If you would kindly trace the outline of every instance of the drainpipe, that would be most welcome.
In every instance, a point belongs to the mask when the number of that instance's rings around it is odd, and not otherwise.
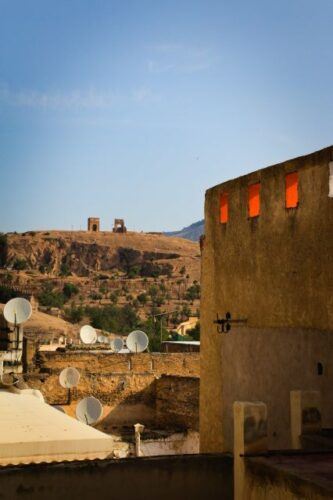
[[[141,450],[141,434],[143,431],[145,427],[144,425],[138,423],[134,425],[135,433],[135,453],[137,457],[143,456],[143,454]]]

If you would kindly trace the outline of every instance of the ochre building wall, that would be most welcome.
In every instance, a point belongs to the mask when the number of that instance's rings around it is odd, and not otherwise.
[[[269,443],[270,448],[289,447],[289,391],[295,389],[320,390],[323,397],[323,426],[333,426],[333,404],[331,394],[333,374],[333,198],[329,198],[329,164],[333,159],[333,148],[327,148],[319,152],[264,169],[222,184],[207,191],[205,207],[205,236],[202,257],[200,424],[201,452],[228,451],[232,449],[233,436],[232,405],[235,400],[259,400],[267,403],[270,416]],[[299,204],[297,208],[285,209],[285,175],[298,170],[299,178]],[[223,317],[228,310],[234,318],[247,318],[246,326],[233,327],[229,334],[218,334],[214,322],[217,313]],[[248,185],[261,182],[260,197],[260,216],[255,218],[248,218]],[[228,223],[220,223],[220,195],[228,192]],[[318,362],[323,366],[323,374],[318,376]]]

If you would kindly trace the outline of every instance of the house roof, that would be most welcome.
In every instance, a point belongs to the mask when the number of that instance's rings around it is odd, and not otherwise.
[[[200,341],[164,341],[161,343],[166,344],[174,344],[197,345],[199,346],[200,345]]]
[[[113,441],[111,437],[61,412],[44,402],[39,391],[27,390],[17,391],[0,390],[0,465],[37,463],[70,460],[79,460],[105,458],[112,455]]]

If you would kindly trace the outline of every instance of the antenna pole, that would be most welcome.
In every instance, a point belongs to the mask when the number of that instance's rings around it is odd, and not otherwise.
[[[67,401],[67,405],[71,405],[71,398],[72,400],[71,395],[71,388],[68,388],[68,394]]]

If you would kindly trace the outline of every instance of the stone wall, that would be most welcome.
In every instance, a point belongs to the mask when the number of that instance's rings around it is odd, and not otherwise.
[[[94,353],[85,351],[68,351],[64,352],[39,352],[39,371],[27,375],[27,381],[31,387],[41,390],[48,404],[61,405],[69,415],[75,415],[75,410],[78,400],[90,395],[97,397],[103,405],[103,416],[98,425],[99,429],[110,433],[116,427],[130,426],[139,421],[149,427],[192,428],[196,429],[198,424],[199,357],[199,353],[185,353],[169,354],[161,353],[119,354]],[[69,366],[77,368],[81,375],[78,386],[71,391],[71,405],[68,399],[68,391],[60,386],[58,378],[61,370]],[[170,410],[164,418],[157,418],[157,397],[160,397],[159,408],[168,408],[168,394],[169,396]],[[161,377],[163,375],[170,375],[170,379]]]
[[[182,376],[184,377],[162,375],[156,382],[156,418],[157,426],[161,428],[176,427],[198,430],[199,422],[199,377]]]
[[[200,368],[200,353],[151,353],[129,354],[118,354],[93,351],[68,350],[65,352],[39,352],[41,370],[45,372],[52,371],[50,372],[61,371],[64,367],[72,366],[87,373],[125,373],[129,372],[140,373],[151,373],[155,375],[169,374],[172,375],[187,375],[199,376]]]

